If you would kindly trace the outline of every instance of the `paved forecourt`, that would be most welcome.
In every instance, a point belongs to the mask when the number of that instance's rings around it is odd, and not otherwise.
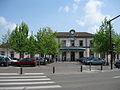
[[[37,73],[39,74],[33,73],[35,74],[29,73],[27,73],[23,75],[18,75],[14,74],[16,75],[10,74],[1,74],[0,77],[0,90],[33,90],[46,89],[61,88],[61,86],[57,84],[57,83],[53,81],[45,75],[43,74],[45,73]]]

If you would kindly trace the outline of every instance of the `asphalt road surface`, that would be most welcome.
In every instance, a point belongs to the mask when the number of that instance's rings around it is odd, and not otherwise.
[[[59,89],[55,89],[58,90],[120,90],[120,71],[118,70],[115,71],[103,72],[99,72],[84,74],[66,74],[62,75],[64,74],[58,75],[51,75],[50,77],[60,85],[63,87]]]
[[[120,90],[120,71],[118,70],[114,70],[116,71],[99,72],[82,73],[70,74],[49,74],[47,75],[43,73],[36,74],[18,75],[0,75],[0,90]]]

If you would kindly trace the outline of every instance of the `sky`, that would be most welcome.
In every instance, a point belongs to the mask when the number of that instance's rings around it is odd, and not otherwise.
[[[31,33],[32,31],[35,35],[37,33],[39,29],[45,27],[49,27],[53,30],[57,32],[68,32],[72,29],[73,29],[77,32],[84,32],[95,33],[97,29],[98,29],[105,17],[109,18],[107,19],[111,19],[114,17],[118,15],[120,15],[120,0],[0,0],[0,38],[8,32],[6,31],[13,31],[16,26],[16,24],[20,25],[22,21],[26,23],[28,26]],[[113,27],[117,33],[120,33],[120,17],[113,21],[112,20]]]

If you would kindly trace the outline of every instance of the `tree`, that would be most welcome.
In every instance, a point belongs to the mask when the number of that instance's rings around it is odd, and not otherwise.
[[[102,24],[99,28],[99,29],[95,35],[94,34],[93,41],[93,45],[90,46],[92,46],[92,50],[96,52],[101,54],[103,56],[101,56],[103,59],[106,54],[107,56],[107,64],[108,62],[108,57],[110,50],[110,33],[109,26],[107,22],[107,18],[105,18],[103,22],[102,23]],[[111,25],[112,37],[116,34],[115,33],[113,27]],[[113,38],[112,41],[113,43]]]
[[[102,22],[102,24],[96,34],[94,35],[93,40],[93,48],[94,46],[93,50],[96,52],[101,53],[108,53],[110,48],[109,46],[110,46],[109,40],[110,42],[109,31],[109,27],[107,23],[107,19],[105,17],[104,22]]]
[[[2,41],[2,45],[1,43],[0,48],[3,48],[7,50],[7,57],[8,55],[8,50],[10,49],[10,45],[8,40],[9,40],[10,35],[10,31],[8,29],[8,31],[4,36],[3,34]]]
[[[50,28],[40,28],[40,30],[38,31],[36,36],[37,40],[37,45],[39,52],[43,54],[47,54],[51,55],[56,54],[59,52],[60,45],[56,42],[55,37],[56,39],[56,35],[55,34],[57,33],[53,32]]]
[[[93,39],[93,45],[91,45],[93,49],[93,51],[97,52],[98,53],[103,53],[107,55],[109,54],[111,49],[110,48],[110,33],[109,26],[107,22],[107,20],[105,17],[104,22],[102,22],[102,24],[97,32],[94,36]],[[115,48],[114,52],[117,52],[115,53],[120,54],[120,35],[119,35],[116,33],[115,32],[112,26],[111,27],[111,38],[112,36],[111,40],[112,44],[115,44]],[[117,37],[119,38],[114,38]],[[108,59],[107,60],[108,62]]]
[[[17,25],[15,29],[16,30],[13,30],[10,36],[9,41],[11,48],[17,52],[21,53],[20,54],[20,58],[22,58],[22,55],[25,51],[26,53],[27,42],[28,34],[29,30],[27,25],[23,22],[22,22],[20,26]]]
[[[117,32],[114,38],[115,46],[115,52],[116,54],[120,54],[120,34],[117,34]]]
[[[27,49],[26,53],[27,51],[30,55],[30,57],[34,57],[34,54],[37,53],[36,42],[36,40],[34,36],[32,34],[27,40],[27,47],[26,47]]]
[[[6,34],[2,36],[2,44],[0,46],[2,48],[10,49],[10,45],[8,40],[9,40],[10,35],[10,31],[8,30]]]

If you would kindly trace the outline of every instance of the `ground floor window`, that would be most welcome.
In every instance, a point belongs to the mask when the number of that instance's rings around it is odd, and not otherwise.
[[[5,55],[5,51],[0,51],[0,55]]]
[[[14,58],[14,51],[11,51],[10,53],[12,58]]]
[[[83,52],[79,52],[79,58],[85,57],[84,56]]]

